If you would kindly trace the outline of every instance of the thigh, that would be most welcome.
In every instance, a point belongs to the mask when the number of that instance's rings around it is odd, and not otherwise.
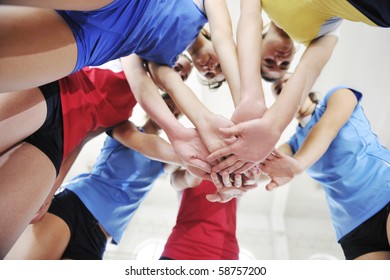
[[[56,9],[71,10],[88,10],[97,9],[107,5],[116,0],[96,0],[92,1],[88,0],[65,0],[61,1],[55,0],[3,0],[2,3],[5,4],[15,5],[30,6],[48,8]]]
[[[48,195],[55,181],[56,171],[54,166],[50,159],[42,152],[34,146],[27,143],[22,143],[8,150],[0,156],[0,214],[0,249],[0,258],[3,258],[25,229]]]
[[[66,76],[72,72],[76,64],[77,56],[77,47],[73,33],[64,20],[53,10],[28,7],[1,6],[0,13],[0,37],[2,42],[0,45],[0,92],[6,92],[30,88],[39,86]]]
[[[22,140],[39,129],[44,122],[47,114],[47,107],[45,99],[41,91],[37,88],[33,88],[33,89],[17,92],[4,93],[0,94],[0,153],[6,149]]]
[[[50,213],[46,213],[37,223],[29,225],[20,237],[7,255],[5,259],[16,260],[56,260],[60,259],[70,239],[70,230],[66,223],[59,217]]]

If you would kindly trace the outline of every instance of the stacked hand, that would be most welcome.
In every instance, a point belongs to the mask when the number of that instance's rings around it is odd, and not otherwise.
[[[257,186],[257,182],[253,184],[247,184],[247,177],[256,174],[260,177],[260,173],[258,164],[266,159],[274,149],[275,145],[281,134],[278,130],[274,128],[270,118],[261,106],[261,103],[247,100],[240,103],[237,107],[231,120],[228,120],[221,116],[212,114],[206,119],[198,123],[197,128],[191,134],[190,139],[187,137],[173,143],[176,151],[181,154],[181,157],[187,161],[187,167],[191,166],[190,172],[203,178],[210,176],[217,187],[217,192],[208,196],[209,201],[225,202],[235,197],[241,196],[244,192]],[[282,184],[282,178],[276,177],[270,184],[268,189],[272,189],[275,184]],[[185,150],[184,141],[188,141]],[[191,153],[188,148],[191,142]]]
[[[232,120],[236,125],[228,127],[220,127],[219,131],[224,137],[229,138],[233,137],[237,140],[228,144],[224,147],[214,151],[207,157],[208,162],[212,163],[219,162],[212,169],[213,172],[219,173],[223,171],[241,173],[251,168],[266,158],[274,148],[281,134],[272,122],[270,116],[268,116],[262,103],[255,100],[245,99],[239,103],[233,115]]]
[[[230,174],[227,172],[222,172],[222,175],[218,175],[217,173],[211,173],[212,180],[216,187],[216,193],[207,195],[207,199],[212,202],[220,202],[222,203],[227,202],[234,198],[238,198],[242,196],[246,192],[256,187],[260,178],[261,174],[259,168],[256,166],[241,174]]]
[[[294,158],[283,154],[276,150],[271,153],[269,157],[259,165],[260,168],[263,173],[269,176],[271,181],[266,185],[266,190],[270,191],[291,181],[296,175],[301,173],[305,169],[300,162]]]

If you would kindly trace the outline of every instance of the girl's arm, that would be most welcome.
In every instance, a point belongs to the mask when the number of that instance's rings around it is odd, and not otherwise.
[[[236,123],[256,118],[260,118],[266,110],[266,106],[265,102],[261,77],[261,52],[262,36],[263,22],[261,14],[261,1],[255,0],[241,1],[241,11],[237,29],[237,46],[240,75],[240,101],[235,111],[232,119]]]
[[[263,94],[260,71],[261,62],[260,53],[261,48],[262,32],[261,1],[255,0],[246,0],[240,2],[240,16],[237,27],[237,45],[233,39],[232,26],[230,16],[225,0],[205,0],[205,6],[210,28],[211,37],[214,48],[219,58],[222,69],[230,89],[235,106],[241,103],[242,99],[247,99],[252,101],[244,101],[246,105],[250,105],[253,110],[238,109],[233,117],[234,122],[239,122],[261,116],[265,109],[264,94]]]
[[[269,156],[260,166],[262,171],[266,173],[271,178],[271,182],[266,186],[267,190],[271,190],[292,180],[296,175],[300,174],[305,170],[312,165],[325,154],[334,139],[351,116],[357,104],[357,99],[353,92],[348,89],[340,89],[333,94],[329,99],[326,110],[321,118],[315,126],[313,126],[300,148],[293,157],[284,154],[276,151]]]
[[[224,118],[213,113],[203,104],[189,87],[184,83],[179,75],[172,69],[170,67],[158,65],[150,63],[150,70],[155,81],[158,84],[170,95],[182,113],[184,113],[196,128],[199,133],[209,152],[211,152],[222,147],[223,147],[233,139],[227,139],[219,133],[219,127],[228,127],[234,125],[231,121]]]
[[[322,70],[330,59],[338,40],[337,36],[327,35],[312,41],[303,54],[295,70],[292,74],[291,78],[287,81],[275,103],[266,111],[266,117],[272,119],[275,127],[277,127],[282,133],[294,117],[297,110],[312,89],[313,86],[320,74]]]
[[[135,54],[130,55],[121,59],[123,69],[132,91],[137,101],[147,114],[160,125],[168,135],[175,139],[179,137],[180,132],[185,129],[178,121],[171,112],[162,98],[156,85],[145,70],[143,60]]]
[[[215,51],[219,59],[222,70],[225,77],[231,93],[233,101],[235,105],[240,101],[240,76],[238,60],[237,47],[233,37],[232,24],[230,14],[225,0],[204,0],[205,11],[208,19],[212,43]]]
[[[154,134],[144,133],[139,131],[134,124],[128,121],[114,127],[112,131],[112,137],[118,141],[123,145],[136,151],[152,159],[171,164],[182,165],[183,163],[177,155],[171,144],[159,136]]]
[[[294,158],[299,161],[302,165],[303,170],[301,172],[315,163],[326,152],[334,138],[336,137],[340,130],[345,124],[351,116],[358,102],[354,93],[348,89],[338,89],[329,99],[326,110],[318,123],[313,127],[300,148],[295,154]]]
[[[186,128],[176,119],[162,98],[156,85],[144,68],[143,61],[136,55],[134,54],[121,59],[124,71],[130,86],[137,101],[140,105],[151,118],[156,121],[161,128],[165,131],[178,156],[187,164],[200,169],[206,172],[210,172],[210,166],[205,160],[208,152],[199,137],[197,131]]]
[[[280,95],[273,105],[265,112],[262,118],[251,120],[241,123],[229,128],[222,128],[221,133],[227,137],[237,136],[238,140],[232,144],[211,154],[207,159],[211,162],[232,154],[236,155],[237,159],[248,162],[261,162],[271,153],[284,130],[293,118],[302,100],[310,91],[314,83],[329,59],[337,42],[337,37],[333,36],[323,36],[310,44],[304,53],[296,69],[284,87]],[[223,169],[224,165],[221,160],[220,167],[215,167],[215,173]]]

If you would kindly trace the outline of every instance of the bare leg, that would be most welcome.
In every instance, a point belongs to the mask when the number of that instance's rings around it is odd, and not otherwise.
[[[49,193],[55,180],[56,172],[53,164],[45,154],[35,147],[27,143],[23,143],[4,152],[0,157],[0,221],[0,259],[3,259],[15,242],[25,229],[40,207]]]
[[[355,259],[356,260],[390,260],[390,252],[388,251],[382,251],[378,252],[373,252],[362,255]]]
[[[84,11],[98,9],[107,5],[114,0],[96,0],[92,1],[88,0],[66,0],[62,1],[54,0],[0,0],[0,4],[30,6],[55,9],[68,10],[82,10]]]
[[[65,22],[54,10],[26,7],[0,6],[0,92],[7,92],[36,87],[66,76],[72,72],[76,64],[77,58],[77,48],[74,36],[68,25]]]
[[[37,223],[29,225],[20,237],[7,255],[5,259],[43,260],[52,260],[61,259],[62,256],[70,240],[70,230],[66,223],[59,217],[50,213],[46,213]]]
[[[6,149],[19,142],[40,128],[44,122],[47,114],[47,109],[46,102],[42,93],[38,88],[34,88],[34,89],[18,92],[0,94],[0,153],[6,150]]]

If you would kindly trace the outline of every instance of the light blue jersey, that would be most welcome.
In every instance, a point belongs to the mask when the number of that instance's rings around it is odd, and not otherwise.
[[[108,233],[112,236],[114,242],[119,243],[124,232],[130,220],[139,206],[151,189],[155,180],[163,174],[164,164],[146,157],[140,153],[128,148],[124,146],[114,139],[108,136],[105,141],[104,145],[91,173],[81,174],[68,183],[64,187],[74,192],[80,199]]]
[[[372,132],[368,121],[360,104],[362,94],[355,90],[351,89],[355,94],[359,102],[347,123],[343,126],[323,156],[307,170],[310,176],[321,184],[324,188],[331,216],[338,240],[372,216],[384,207],[390,200],[390,151],[381,145],[376,135]],[[311,129],[320,119],[326,109],[329,98],[336,90],[344,87],[336,87],[327,93],[314,112],[310,121],[305,127],[298,126],[295,134],[288,142],[295,153],[301,146]]]

